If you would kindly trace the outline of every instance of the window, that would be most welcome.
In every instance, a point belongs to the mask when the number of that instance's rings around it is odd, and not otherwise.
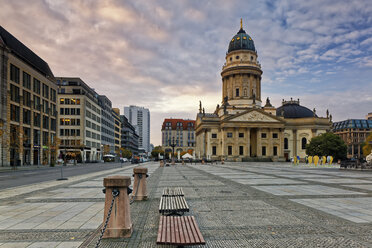
[[[267,138],[267,134],[265,133],[261,133],[261,138]]]
[[[49,118],[48,117],[44,115],[43,118],[43,128],[45,129],[49,129]]]
[[[36,113],[34,113],[34,126],[40,127],[41,119],[41,118],[40,114]]]
[[[10,119],[13,121],[19,122],[20,118],[20,110],[19,106],[16,106],[12,104],[10,104]]]
[[[244,147],[243,146],[239,146],[239,155],[244,155]]]
[[[277,146],[274,146],[273,149],[273,155],[275,156],[279,155],[277,153]]]
[[[41,105],[40,98],[34,95],[34,109],[35,109],[39,111],[41,110]]]
[[[12,84],[10,84],[10,92],[11,96],[10,99],[15,102],[19,103],[20,101],[20,94],[19,87],[16,86]]]
[[[52,89],[51,90],[51,99],[55,104],[56,100],[56,90]]]
[[[43,139],[42,137],[43,141],[43,145],[46,145],[47,147],[48,143],[48,132],[43,132]]]
[[[56,119],[51,118],[51,130],[56,131]]]
[[[31,107],[31,93],[30,93],[27,91],[23,90],[23,105],[28,106],[26,107]]]
[[[284,138],[284,149],[288,149],[288,138]]]
[[[70,109],[69,108],[65,108],[65,115],[70,115]]]
[[[236,88],[236,97],[239,97],[239,88]]]
[[[10,80],[16,83],[19,83],[20,81],[20,72],[19,68],[15,66],[12,64],[10,64]]]
[[[47,85],[43,84],[42,85],[43,89],[42,87],[42,93],[43,97],[48,98],[49,98],[49,87]]]
[[[60,108],[60,115],[64,115],[64,108]]]
[[[217,154],[216,149],[217,151],[217,147],[216,146],[212,146],[212,155],[216,155]]]
[[[26,89],[31,89],[31,77],[28,73],[24,72],[23,73],[23,87],[28,88]]]
[[[266,156],[266,146],[262,146],[262,156]]]
[[[244,138],[244,133],[239,133],[239,138]]]
[[[228,146],[228,155],[232,155],[232,146]]]
[[[231,132],[228,132],[227,135],[228,138],[232,138],[233,136]]]
[[[78,107],[76,110],[76,115],[80,115],[80,109]]]
[[[23,123],[26,124],[30,125],[31,123],[31,111],[26,109],[23,109]]]
[[[301,142],[302,146],[301,147],[303,150],[306,149],[307,140],[304,136],[304,138],[302,138]]]
[[[60,136],[64,136],[64,129],[60,129]]]
[[[239,56],[236,56],[236,59],[239,59]]]
[[[33,90],[35,93],[40,94],[40,81],[38,79],[34,78],[33,83]]]
[[[273,133],[272,137],[275,139],[278,138],[278,133]]]
[[[217,138],[217,134],[216,133],[212,133],[212,138]]]

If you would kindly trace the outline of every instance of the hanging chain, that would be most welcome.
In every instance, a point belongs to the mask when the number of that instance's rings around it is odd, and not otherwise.
[[[101,232],[101,234],[96,244],[95,248],[98,248],[102,239],[103,236],[108,224],[111,214],[116,197],[119,195],[119,190],[115,189],[114,188],[112,192],[113,198],[110,207],[108,211],[107,217],[103,228]]]

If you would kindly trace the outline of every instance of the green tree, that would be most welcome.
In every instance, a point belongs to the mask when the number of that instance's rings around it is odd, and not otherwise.
[[[331,156],[335,159],[345,159],[347,155],[347,147],[343,140],[338,136],[332,133],[325,133],[311,139],[309,144],[306,147],[306,151],[307,155],[314,156],[316,155],[321,156]]]
[[[151,156],[154,158],[158,158],[159,154],[162,156],[164,155],[164,151],[161,146],[158,146],[154,147],[154,148],[151,153]]]
[[[132,157],[132,152],[128,149],[124,148],[120,148],[121,153],[123,158],[128,158],[128,159]]]
[[[363,144],[363,149],[362,147],[364,157],[368,156],[371,152],[372,148],[372,132],[371,132]]]

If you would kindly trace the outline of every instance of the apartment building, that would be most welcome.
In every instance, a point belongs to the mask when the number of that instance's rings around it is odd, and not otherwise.
[[[146,153],[150,152],[150,113],[149,109],[142,107],[130,105],[129,107],[124,107],[124,114],[127,118],[130,124],[134,126],[138,135],[139,135],[139,150],[140,150]]]
[[[162,146],[165,152],[172,152],[172,145],[175,145],[174,152],[193,151],[195,150],[195,120],[175,119],[164,119],[162,126]]]
[[[115,145],[115,152],[116,154],[120,154],[121,142],[121,127],[120,112],[119,108],[113,108],[112,110],[112,114],[114,118],[114,133],[115,139],[114,137]]]
[[[59,116],[58,137],[60,140],[59,157],[70,159],[76,158],[80,162],[87,162],[100,160],[102,156],[101,135],[101,108],[99,105],[98,94],[82,80],[76,77],[57,77],[58,93],[58,104]]]
[[[138,155],[139,153],[139,136],[137,133],[135,128],[128,120],[125,115],[120,115],[121,123],[121,147],[127,149],[131,151],[133,155]]]
[[[104,95],[99,95],[98,98],[98,102],[101,109],[101,144],[103,147],[102,154],[113,154],[115,153],[114,124],[114,118],[112,114],[112,102]]]
[[[57,115],[56,107],[57,93],[57,87],[53,73],[46,62],[1,26],[0,27],[0,148],[1,166],[38,165],[45,165],[54,164],[56,157],[56,149],[57,145],[56,133],[57,125],[56,121]]]

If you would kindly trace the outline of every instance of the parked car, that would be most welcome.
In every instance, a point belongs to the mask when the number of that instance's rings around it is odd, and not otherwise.
[[[127,158],[126,158],[120,158],[120,162],[124,163],[129,161],[128,160]]]

